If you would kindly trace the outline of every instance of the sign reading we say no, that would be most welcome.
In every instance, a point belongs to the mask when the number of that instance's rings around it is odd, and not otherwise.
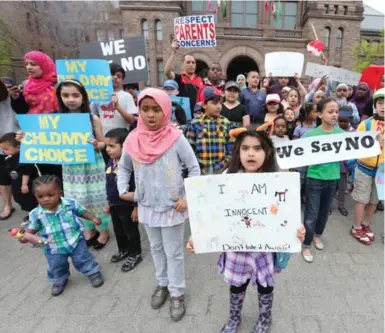
[[[121,65],[126,72],[124,83],[129,83],[146,82],[148,79],[148,72],[146,50],[144,37],[135,37],[131,38],[127,38],[118,40],[86,43],[80,44],[80,58],[99,59],[103,59],[108,60],[109,63],[115,63]]]

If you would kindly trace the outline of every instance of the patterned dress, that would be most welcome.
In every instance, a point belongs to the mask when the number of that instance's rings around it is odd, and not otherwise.
[[[107,201],[106,190],[105,163],[102,154],[99,150],[95,150],[95,163],[68,165],[63,165],[63,184],[65,197],[74,199],[81,205],[85,207],[93,215],[101,219],[103,223],[97,228],[100,230],[107,230],[111,219],[110,216],[105,214],[104,211]],[[92,230],[96,228],[89,220],[83,220],[86,230]]]

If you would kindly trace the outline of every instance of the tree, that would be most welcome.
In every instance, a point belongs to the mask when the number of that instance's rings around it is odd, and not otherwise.
[[[360,73],[366,68],[372,64],[378,64],[383,63],[384,53],[384,41],[378,42],[372,42],[370,43],[366,40],[362,40],[361,42],[353,46],[353,56],[355,63],[355,71]],[[384,37],[384,29],[382,29],[380,33],[380,37]]]

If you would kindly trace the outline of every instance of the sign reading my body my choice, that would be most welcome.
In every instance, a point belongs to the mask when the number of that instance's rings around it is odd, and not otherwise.
[[[83,84],[87,92],[90,102],[110,102],[113,92],[111,76],[108,62],[106,60],[86,59],[76,59],[72,60],[68,59],[69,60],[56,60],[57,71],[59,82],[64,81],[62,80],[75,78]]]
[[[148,79],[148,72],[146,56],[146,49],[144,37],[135,37],[129,38],[111,41],[86,43],[80,44],[80,57],[88,59],[104,59],[111,63],[115,63],[121,65],[126,72],[124,83],[131,83],[146,82]]]
[[[18,115],[17,119],[22,130],[25,134],[21,144],[20,157],[20,163],[67,164],[72,164],[95,163],[95,154],[93,145],[88,141],[93,138],[92,132],[92,128],[89,114],[48,114],[46,115]]]

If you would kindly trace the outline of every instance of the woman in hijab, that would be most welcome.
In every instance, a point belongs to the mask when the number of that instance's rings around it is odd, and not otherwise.
[[[351,100],[352,103],[355,104],[358,110],[360,118],[362,117],[365,106],[370,99],[370,89],[367,83],[363,82],[362,82],[358,84],[356,91]]]
[[[238,84],[241,91],[246,88],[247,88],[246,83],[246,78],[243,74],[239,74],[236,79],[236,81]]]
[[[15,86],[10,89],[10,94],[12,98],[12,106],[16,113],[40,114],[45,113],[52,113],[58,111],[58,104],[56,94],[56,90],[54,86],[57,82],[56,68],[53,60],[47,55],[38,51],[31,51],[24,56],[25,65],[29,76],[23,87]]]

